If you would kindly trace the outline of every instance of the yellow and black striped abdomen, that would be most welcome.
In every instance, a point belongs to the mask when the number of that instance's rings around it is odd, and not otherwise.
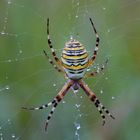
[[[63,67],[68,77],[68,78],[73,79],[79,79],[83,77],[85,72],[86,67],[87,69],[88,59],[88,55],[86,50],[82,44],[78,41],[74,39],[70,39],[70,41],[66,43],[64,48],[62,52],[62,57],[61,55],[62,63]]]

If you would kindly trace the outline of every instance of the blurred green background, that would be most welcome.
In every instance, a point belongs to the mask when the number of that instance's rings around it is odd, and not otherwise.
[[[39,140],[37,139],[45,140],[119,140],[140,140],[140,93],[140,46],[140,1],[134,0],[102,1],[104,0],[52,0],[54,1],[46,0],[19,0],[0,0],[0,140]],[[53,45],[57,54],[60,58],[62,48],[72,35],[82,43],[83,43],[91,55],[95,45],[95,36],[89,21],[89,16],[93,19],[101,40],[99,53],[95,63],[95,65],[104,63],[107,57],[109,57],[109,64],[103,73],[94,78],[85,79],[85,81],[96,94],[101,101],[112,113],[116,119],[112,120],[107,116],[106,126],[102,126],[102,120],[97,110],[81,89],[75,95],[72,90],[68,92],[63,102],[59,104],[49,124],[47,134],[44,130],[45,121],[50,110],[50,108],[40,111],[27,111],[21,110],[21,106],[37,106],[51,101],[62,87],[66,81],[64,77],[55,70],[49,63],[41,51],[45,48],[51,57],[51,54],[47,44],[46,33],[46,19],[50,17],[50,27],[51,37],[53,41]]]

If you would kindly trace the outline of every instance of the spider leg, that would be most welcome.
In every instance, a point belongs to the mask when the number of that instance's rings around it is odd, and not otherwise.
[[[90,99],[95,105],[95,106],[98,110],[103,120],[103,126],[105,123],[105,116],[102,111],[103,111],[109,116],[113,119],[115,119],[115,117],[112,117],[114,116],[110,114],[112,113],[108,112],[110,111],[106,109],[99,100],[96,96],[89,88],[82,80],[78,80],[80,81],[78,82],[80,86],[85,92]]]
[[[48,124],[50,119],[51,119],[52,115],[54,112],[58,104],[57,101],[53,106],[47,118],[47,120],[45,126],[45,131],[47,131]]]
[[[97,100],[96,102],[98,102],[98,104],[105,113],[113,119],[115,119],[115,117],[110,113],[108,109],[107,109],[102,105],[98,99]]]
[[[52,105],[56,102],[55,101],[54,99],[53,101],[48,103],[49,104],[45,104],[37,107],[28,107],[30,108],[26,107],[22,107],[22,109],[31,110],[39,110],[47,108],[47,107]]]
[[[99,44],[99,42],[100,40],[95,27],[93,22],[91,18],[89,18],[94,31],[96,38],[96,45],[92,56],[89,61],[88,66],[88,68],[91,64],[92,66],[92,64],[95,59],[97,55]]]
[[[49,17],[47,20],[47,37],[49,48],[51,49],[52,55],[54,59],[58,65],[58,66],[62,67],[61,61],[59,59],[56,55],[54,48],[53,50],[52,42],[50,38],[49,29]]]
[[[45,126],[45,131],[47,131],[47,127],[50,119],[51,119],[52,115],[54,112],[58,104],[63,98],[73,84],[75,82],[71,80],[69,80],[63,87],[61,90],[54,99],[54,101],[55,101],[53,106],[47,118],[47,120]]]
[[[22,109],[33,110],[38,110],[46,108],[49,106],[53,105],[52,109],[48,116],[45,127],[45,130],[47,130],[48,123],[52,116],[52,114],[53,114],[55,109],[58,104],[63,98],[73,84],[75,82],[73,80],[69,80],[63,87],[57,95],[53,100],[54,101],[50,102],[47,104],[37,107],[32,107],[28,108],[26,107],[22,107]]]
[[[46,57],[49,61],[50,64],[59,72],[65,72],[56,65],[55,64],[53,61],[53,60],[50,59],[46,51],[44,49],[43,51]]]
[[[108,62],[108,58],[105,62],[105,64],[103,64],[100,68],[99,66],[96,70],[89,73],[86,73],[84,77],[85,78],[96,76],[98,74],[103,71],[106,66]]]

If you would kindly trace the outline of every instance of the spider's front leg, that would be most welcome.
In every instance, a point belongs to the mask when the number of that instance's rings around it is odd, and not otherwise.
[[[88,66],[88,67],[92,65],[94,60],[95,60],[97,55],[99,44],[99,42],[100,40],[95,27],[93,22],[91,18],[90,17],[90,21],[94,31],[96,38],[96,45],[92,56],[89,61]]]
[[[58,57],[57,56],[52,44],[51,37],[50,39],[49,26],[49,17],[47,20],[47,35],[48,45],[51,50],[52,55],[54,59],[60,68],[62,68],[62,64]]]
[[[115,119],[115,117],[110,114],[112,113],[108,112],[110,111],[106,109],[99,100],[96,96],[89,88],[82,80],[78,80],[80,81],[78,82],[81,88],[83,89],[90,99],[95,105],[95,106],[98,110],[103,120],[103,126],[105,123],[105,116],[102,111],[103,111],[109,116],[113,119]]]
[[[35,107],[28,108],[24,107],[22,107],[22,109],[35,110],[43,109],[49,106],[53,105],[53,106],[47,118],[47,120],[45,126],[45,130],[47,130],[47,128],[50,118],[51,120],[52,115],[54,112],[58,104],[63,98],[73,84],[75,82],[71,80],[68,80],[68,81],[63,87],[57,95],[53,100],[53,101],[47,104],[37,107],[33,108]]]
[[[47,35],[48,45],[51,50],[52,55],[55,61],[55,62],[51,59],[50,58],[45,50],[43,50],[44,53],[46,57],[49,61],[50,64],[59,72],[64,73],[61,62],[58,57],[57,57],[54,49],[52,43],[49,32],[49,17],[47,20]],[[56,61],[57,65],[55,63]]]

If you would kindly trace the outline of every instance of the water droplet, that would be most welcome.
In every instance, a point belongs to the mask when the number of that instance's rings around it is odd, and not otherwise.
[[[56,85],[54,82],[53,86],[55,87]]]
[[[11,120],[9,119],[7,120],[9,125],[11,124]]]
[[[24,52],[21,50],[19,50],[20,55],[22,53]]]
[[[116,99],[114,98],[116,97],[112,96],[112,100]]]
[[[74,105],[78,108],[82,105],[78,104],[80,105],[76,104]]]
[[[5,87],[6,90],[9,90],[10,88],[9,84],[8,86],[7,84]]]
[[[83,98],[83,96],[80,96],[80,98]]]
[[[11,4],[12,3],[11,0],[8,0],[8,4]]]
[[[78,15],[74,16],[77,18],[78,18]]]
[[[108,29],[107,31],[109,34],[110,30],[110,29]]]
[[[0,140],[3,140],[3,133],[0,133]]]
[[[81,3],[77,2],[77,6],[81,5],[79,4]]]
[[[105,77],[105,80],[108,80],[108,77]]]
[[[67,102],[63,100],[62,103],[66,103]]]
[[[15,138],[15,134],[12,134],[12,138]]]
[[[3,36],[5,33],[3,30],[2,32],[0,32]]]
[[[106,10],[106,8],[104,7],[101,9]]]
[[[100,93],[103,94],[103,90],[101,88]]]
[[[71,40],[73,40],[73,36],[71,34],[70,39]]]
[[[10,58],[8,61],[9,63],[13,61],[11,60]]]
[[[79,135],[76,130],[75,135],[78,136]]]
[[[79,123],[75,123],[75,126],[78,131],[81,127]]]

